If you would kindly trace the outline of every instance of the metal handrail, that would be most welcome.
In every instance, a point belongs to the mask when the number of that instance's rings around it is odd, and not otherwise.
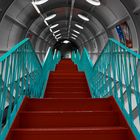
[[[107,43],[102,52],[98,58],[94,66],[92,67],[91,68],[89,57],[86,49],[85,48],[81,56],[79,56],[79,52],[73,52],[72,59],[78,66],[79,70],[81,70],[85,71],[86,75],[90,89],[92,97],[95,98],[105,98],[113,95],[125,116],[137,139],[140,139],[140,55],[135,52],[127,47],[116,40],[112,38],[110,38]],[[134,117],[133,113],[135,108],[138,108],[135,111],[137,118]],[[123,89],[123,88],[125,88],[125,95]]]
[[[58,52],[54,54],[52,53],[52,49],[49,49],[48,54],[43,63],[43,66],[40,62],[37,55],[36,54],[29,39],[27,38],[22,41],[16,45],[12,47],[12,49],[7,52],[2,56],[0,58],[0,110],[0,139],[5,139],[5,137],[12,123],[21,104],[25,96],[27,96],[31,98],[41,98],[44,96],[44,92],[47,81],[49,74],[50,71],[55,69],[56,64],[59,62],[60,58],[60,52]],[[4,119],[3,119],[5,111],[5,108],[8,106],[6,118]],[[3,120],[5,120],[4,124]]]

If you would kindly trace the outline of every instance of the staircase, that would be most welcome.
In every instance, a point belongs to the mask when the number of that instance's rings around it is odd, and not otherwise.
[[[78,72],[77,67],[73,64],[71,60],[62,60],[57,66],[55,72],[51,72],[49,77],[48,84],[46,89],[44,99],[30,99],[26,97],[23,102],[11,128],[7,136],[6,140],[61,140],[69,140],[73,139],[85,140],[89,139],[98,140],[108,139],[106,140],[134,140],[136,139],[130,129],[120,110],[113,97],[111,97],[104,99],[91,99],[90,93],[86,79],[86,78],[83,72]]]

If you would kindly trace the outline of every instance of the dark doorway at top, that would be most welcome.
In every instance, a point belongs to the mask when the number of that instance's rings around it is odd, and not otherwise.
[[[76,43],[73,42],[73,41],[65,39],[58,41],[55,45],[53,49],[54,51],[56,49],[60,51],[61,53],[62,59],[65,58],[71,58],[71,56],[72,52],[77,50],[78,49],[78,45],[77,47]]]

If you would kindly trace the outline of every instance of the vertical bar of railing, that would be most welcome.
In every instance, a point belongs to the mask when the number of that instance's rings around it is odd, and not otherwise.
[[[13,104],[15,107],[18,102],[20,96],[26,95],[30,96],[28,92],[29,87],[32,91],[31,96],[32,97],[38,97],[39,99],[40,95],[39,92],[42,90],[41,85],[37,86],[37,87],[34,91],[33,88],[34,84],[37,84],[37,81],[39,81],[40,74],[42,74],[41,68],[42,68],[38,59],[33,49],[32,48],[31,44],[28,39],[26,39],[14,47],[7,53],[0,57],[0,61],[1,65],[0,74],[1,81],[0,82],[1,86],[0,98],[0,133],[1,133],[3,125],[2,123],[3,119],[4,111],[7,100],[8,95],[9,97],[8,105],[9,103],[8,111],[6,119],[6,124],[10,122],[11,112],[12,114],[13,108]],[[54,65],[56,60],[53,61]],[[31,77],[30,75],[31,73]]]
[[[109,39],[109,40],[95,64],[92,70],[94,76],[93,78],[89,77],[91,70],[90,72],[89,64],[90,64],[88,59],[85,59],[89,57],[86,57],[83,53],[81,56],[81,61],[78,61],[77,57],[78,59],[79,52],[73,53],[77,56],[75,58],[73,55],[73,61],[77,64],[79,69],[84,71],[86,73],[87,77],[89,83],[92,88],[92,92],[93,96],[91,97],[102,97],[100,98],[107,97],[113,95],[120,106],[120,107],[124,113],[130,124],[131,125],[132,124],[131,128],[135,131],[136,136],[139,136],[137,132],[136,128],[134,128],[134,123],[133,110],[134,106],[132,102],[133,97],[135,96],[136,100],[137,112],[138,112],[139,122],[140,124],[140,106],[139,108],[140,102],[139,79],[138,75],[140,70],[139,66],[140,62],[140,55],[137,54],[122,44],[118,42],[113,39]],[[128,113],[127,111],[127,107],[126,105],[128,102]],[[123,92],[126,87],[126,93]],[[86,68],[82,67],[86,64]],[[132,95],[132,91],[134,92]],[[137,62],[138,59],[138,64]]]

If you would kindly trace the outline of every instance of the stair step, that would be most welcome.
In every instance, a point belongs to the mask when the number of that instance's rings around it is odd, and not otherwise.
[[[73,65],[58,65],[57,64],[56,69],[60,69],[71,70],[77,70],[77,66]]]
[[[60,70],[65,70],[65,72],[73,71],[78,73],[78,68],[76,67],[71,67],[73,68],[69,67],[62,67],[58,66],[60,67],[56,66],[55,71],[56,69],[55,73],[56,72]]]
[[[65,140],[71,140],[71,139],[75,140],[79,139],[80,140],[94,139],[95,140],[101,140],[105,139],[110,140],[131,140],[128,136],[128,129],[123,127],[113,127],[95,128],[90,127],[86,128],[67,128],[49,129],[41,129],[43,128],[37,129],[13,129],[12,132],[13,133],[11,139],[9,140],[19,140],[17,139],[24,140],[32,140],[30,139],[36,140],[40,139],[41,140],[47,139],[52,140],[60,140],[58,139]]]
[[[85,74],[83,73],[68,73],[70,72],[66,73],[54,72],[52,72],[51,71],[50,76],[66,76],[71,77],[72,76],[81,77],[85,77]]]
[[[89,85],[87,83],[83,82],[68,82],[56,81],[52,82],[54,81],[50,82],[48,82],[47,87],[47,88],[52,86],[55,87],[67,87],[65,88],[72,87],[86,87]]]
[[[58,77],[52,76],[50,74],[49,79],[55,79],[64,80],[62,79],[71,80],[77,80],[75,81],[82,80],[80,81],[85,80],[86,80],[86,77],[84,76],[80,77],[82,76],[74,76],[76,77],[72,76],[67,76],[69,77],[63,76],[56,76]]]
[[[48,87],[47,87],[46,91],[49,92],[63,92],[67,93],[74,92],[80,92],[78,93],[83,92],[87,93],[85,92],[89,93],[89,88],[87,87],[56,87],[50,86]]]
[[[72,63],[59,63],[61,64],[57,65],[57,67],[65,67],[76,68],[77,66]]]
[[[49,81],[48,84],[75,84],[73,85],[77,84],[78,85],[83,84],[88,85],[86,81],[85,83],[85,80],[79,81],[68,81],[66,82],[62,80],[63,81]]]
[[[32,111],[86,111],[107,111],[112,110],[112,108],[111,104],[110,104],[108,99],[64,99],[54,99],[50,98],[52,99],[29,99],[26,104],[23,110]]]
[[[66,67],[73,68],[77,68],[77,65],[76,65],[72,63],[61,63],[56,66],[57,67]]]
[[[63,78],[59,77],[61,78],[55,77],[57,78],[51,78],[51,76],[48,80],[48,84],[50,82],[59,82],[70,83],[75,82],[73,83],[78,82],[86,82],[87,83],[86,79],[84,78],[80,79],[82,78],[68,78],[64,77],[66,78]]]
[[[77,70],[78,69],[67,69],[61,68],[63,69],[56,69],[58,68],[54,69],[57,71],[55,72],[62,72],[60,73],[64,72],[67,73],[71,73],[75,72],[76,74]]]
[[[79,70],[75,69],[71,70],[67,69],[68,70],[62,69],[55,69],[55,72],[64,73],[75,73]]]
[[[45,98],[90,98],[92,97],[88,94],[87,94],[83,93],[85,94],[80,93],[76,94],[72,94],[72,92],[63,92],[65,93],[61,92],[48,92],[50,93],[46,92],[45,94]]]
[[[81,112],[73,111],[71,112],[61,112],[57,113],[53,112],[21,112],[19,115],[19,120],[20,120],[18,128],[45,128],[52,127],[50,128],[63,127],[96,127],[115,126],[120,126],[120,123],[117,117],[118,117],[117,113],[112,111],[101,111]]]
[[[86,96],[89,96],[90,95],[89,92],[83,91],[80,92],[80,91],[69,91],[68,89],[67,91],[48,91],[47,89],[45,93],[46,93],[46,96],[47,94],[56,94],[56,95],[69,95],[70,94],[70,95],[86,95]],[[90,97],[91,97],[91,96]]]
[[[78,94],[80,95],[76,94],[78,95],[66,94],[58,94],[60,95],[56,94],[49,94],[45,95],[45,98],[58,98],[56,99],[67,98],[65,99],[74,98],[72,99],[76,98],[75,99],[83,98],[87,99],[91,98],[91,96],[83,94]]]
[[[77,66],[73,63],[67,62],[69,63],[58,63],[60,64],[56,66],[68,66],[75,67]]]
[[[51,73],[49,76],[49,78],[79,78],[83,79],[81,78],[85,79],[86,78],[84,74],[64,74],[66,73],[59,74],[61,73],[57,74],[58,73],[54,74],[56,73]]]

